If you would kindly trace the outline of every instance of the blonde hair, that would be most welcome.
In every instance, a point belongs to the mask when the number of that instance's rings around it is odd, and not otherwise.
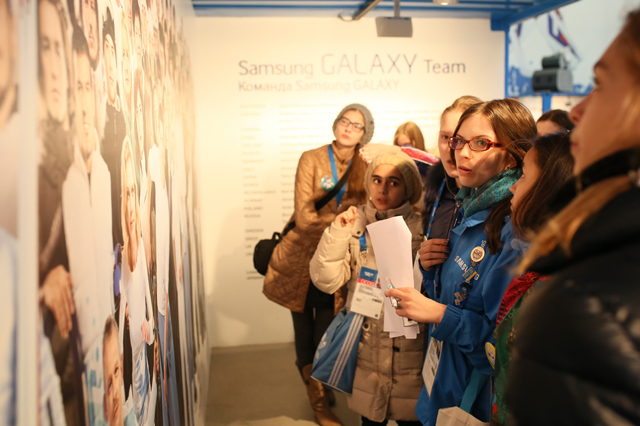
[[[592,216],[599,211],[610,201],[618,195],[632,188],[633,184],[630,176],[626,175],[609,178],[592,185],[579,193],[573,201],[547,223],[535,238],[526,254],[516,269],[516,273],[522,274],[531,266],[538,257],[547,255],[559,246],[567,256],[571,255],[570,245],[573,238],[578,229]],[[623,115],[625,119],[618,133],[619,137],[625,138],[631,125],[636,122],[640,114],[640,107],[637,102],[640,98],[640,7],[628,14],[626,22],[617,40],[620,42],[620,50],[629,72],[633,74],[636,83],[623,100]]]
[[[424,138],[422,133],[420,129],[416,123],[410,121],[400,125],[396,131],[394,136],[393,143],[394,145],[398,146],[397,140],[400,135],[404,134],[410,139],[412,146],[425,152]]]
[[[132,237],[135,237],[138,244],[140,239],[140,217],[138,195],[138,188],[135,176],[131,142],[128,136],[125,136],[121,155],[121,217],[121,221],[123,233],[123,237],[125,252],[125,258],[132,271],[136,265],[132,265],[131,250],[130,246]],[[136,223],[135,236],[129,234],[128,220],[127,216],[128,204],[128,197],[126,196],[127,174],[130,168],[126,166],[128,161],[130,164],[134,188],[134,204]]]
[[[462,96],[456,99],[451,105],[444,109],[440,117],[440,120],[446,114],[453,111],[459,111],[463,112],[473,105],[482,102],[481,99],[474,96],[470,96]]]

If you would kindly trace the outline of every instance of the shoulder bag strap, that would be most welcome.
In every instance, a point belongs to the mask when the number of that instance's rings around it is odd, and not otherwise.
[[[328,192],[328,193],[315,203],[316,210],[319,210],[327,204],[342,188],[345,185],[353,166],[353,162],[351,162],[345,173],[331,191]]]
[[[353,161],[347,169],[345,173],[331,191],[326,194],[319,200],[315,202],[315,207],[316,211],[320,210],[323,207],[336,195],[345,184],[352,169]],[[291,221],[288,225],[283,231],[282,236],[283,237],[290,231],[295,227],[295,221]]]
[[[488,378],[488,376],[482,373],[474,367],[471,377],[464,394],[461,403],[460,408],[466,412],[470,413],[472,407],[477,398],[484,387]]]

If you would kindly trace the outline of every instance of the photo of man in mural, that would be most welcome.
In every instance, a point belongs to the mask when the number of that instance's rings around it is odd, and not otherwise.
[[[118,325],[113,317],[109,316],[106,321],[102,338],[103,346],[103,364],[104,386],[104,418],[109,426],[137,426],[135,414],[131,398],[125,401],[124,390],[122,358],[118,336]]]
[[[100,48],[99,27],[99,13],[97,0],[80,0],[81,10],[81,22],[83,31],[89,46],[91,69],[96,70],[99,59]]]
[[[122,246],[119,208],[120,192],[120,176],[119,159],[122,148],[122,142],[127,133],[127,128],[123,111],[123,107],[119,93],[119,80],[114,18],[109,7],[107,7],[103,24],[103,49],[107,86],[107,96],[103,142],[101,147],[102,155],[106,162],[111,176],[111,194],[112,216],[113,248],[118,243]]]
[[[62,202],[64,223],[66,232],[66,242],[78,328],[82,350],[83,363],[86,376],[87,401],[90,424],[99,424],[102,416],[102,372],[100,354],[102,324],[114,310],[113,293],[113,278],[114,260],[112,240],[111,176],[98,148],[99,143],[96,125],[96,109],[94,83],[90,65],[89,46],[82,31],[75,29],[72,40],[74,72],[75,114],[74,162],[70,168],[63,186]]]
[[[138,424],[142,425],[153,424],[153,415],[155,408],[157,387],[155,381],[151,379],[151,374],[147,358],[147,345],[156,344],[155,339],[152,303],[149,288],[147,265],[144,244],[141,235],[140,210],[138,198],[138,189],[134,173],[134,163],[131,142],[126,138],[123,145],[122,158],[122,214],[124,249],[122,268],[122,296],[120,300],[120,324],[124,324],[125,309],[121,308],[126,302],[128,314],[130,342],[132,350],[133,375],[132,379],[134,407]]]

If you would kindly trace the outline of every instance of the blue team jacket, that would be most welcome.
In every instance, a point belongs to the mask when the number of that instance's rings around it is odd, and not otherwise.
[[[429,343],[432,337],[443,342],[441,357],[430,399],[424,384],[416,408],[416,415],[424,425],[435,426],[438,409],[448,407],[459,406],[474,367],[485,374],[493,374],[493,369],[488,360],[485,350],[485,342],[494,343],[493,336],[498,308],[506,288],[513,276],[511,270],[522,251],[512,248],[514,233],[510,220],[501,231],[502,251],[492,256],[487,246],[485,256],[476,269],[479,275],[478,279],[473,279],[473,285],[462,309],[455,304],[454,293],[461,290],[460,283],[465,281],[462,275],[470,264],[470,254],[472,249],[477,246],[484,229],[484,222],[492,209],[486,209],[472,215],[451,231],[449,247],[452,251],[438,274],[435,269],[431,271],[422,271],[424,281],[429,297],[441,303],[448,305],[441,324],[433,332],[433,324],[429,328]],[[488,380],[487,384],[476,401],[471,414],[482,421],[490,421],[490,385]],[[441,289],[439,297],[434,294],[434,280]]]

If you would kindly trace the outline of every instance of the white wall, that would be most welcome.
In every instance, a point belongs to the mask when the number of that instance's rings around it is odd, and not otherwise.
[[[298,158],[303,151],[332,141],[331,124],[342,106],[356,101],[371,108],[376,124],[373,142],[390,142],[397,126],[408,120],[415,121],[422,129],[429,145],[435,146],[439,115],[456,97],[469,94],[490,100],[504,95],[504,32],[491,32],[489,20],[413,19],[414,38],[377,38],[374,19],[348,23],[335,18],[197,18],[195,32],[197,41],[193,51],[196,94],[197,144],[205,285],[209,340],[212,347],[287,342],[294,340],[289,311],[267,300],[262,294],[262,277],[252,269],[252,249],[258,239],[270,237],[272,232],[280,229],[293,211],[293,181]],[[278,64],[288,71],[292,65],[293,75],[278,75]],[[251,66],[274,64],[273,70]]]

